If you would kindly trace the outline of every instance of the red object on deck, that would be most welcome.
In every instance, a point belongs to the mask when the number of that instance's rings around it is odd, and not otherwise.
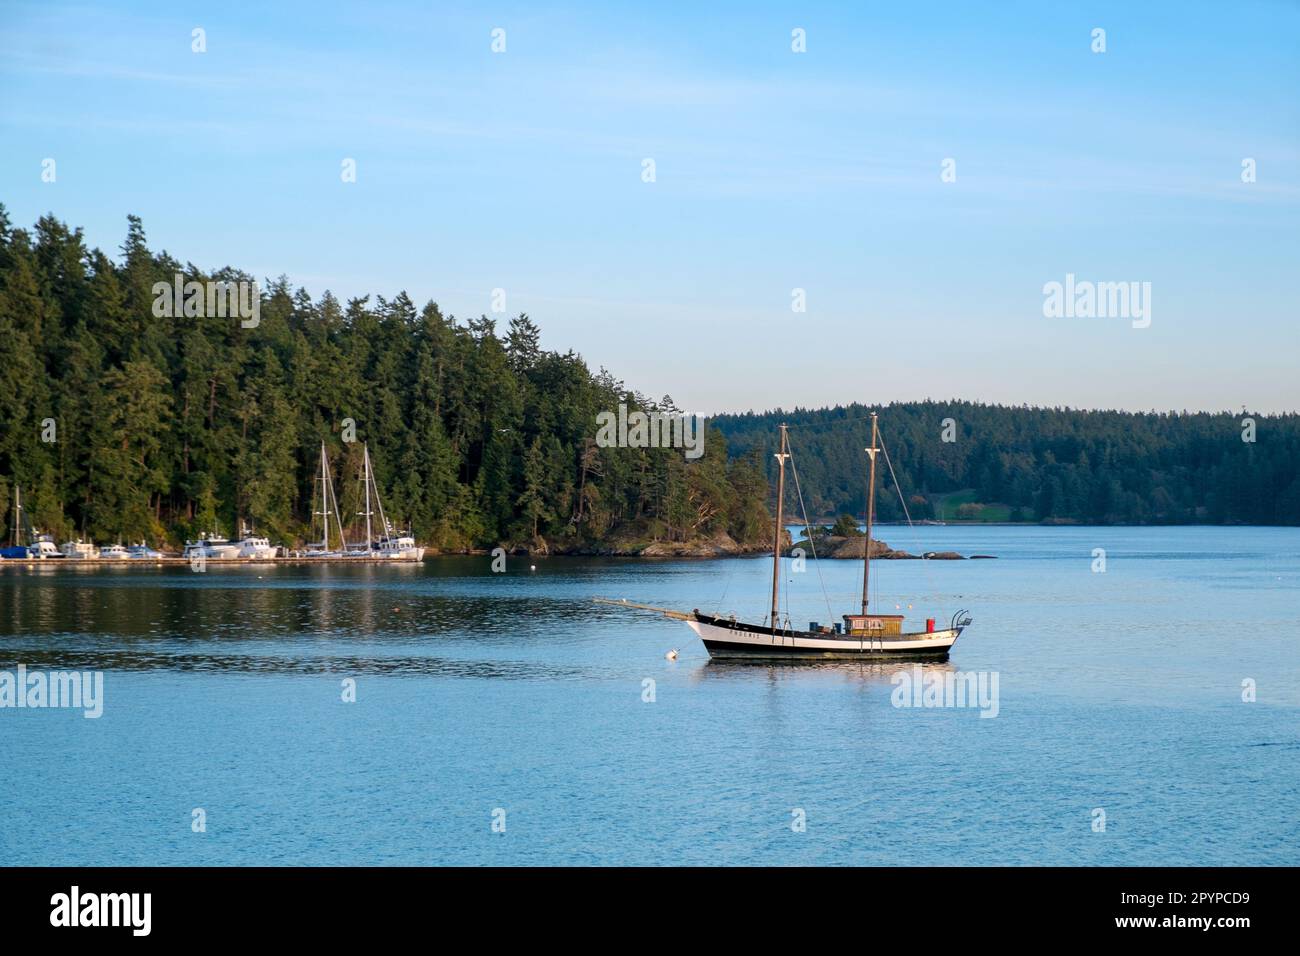
[[[928,633],[933,633],[935,630],[935,619],[931,618],[926,618],[926,628]]]

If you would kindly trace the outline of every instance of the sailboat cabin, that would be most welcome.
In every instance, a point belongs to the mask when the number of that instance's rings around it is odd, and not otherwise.
[[[904,615],[862,614],[844,614],[846,634],[897,635],[901,633]]]

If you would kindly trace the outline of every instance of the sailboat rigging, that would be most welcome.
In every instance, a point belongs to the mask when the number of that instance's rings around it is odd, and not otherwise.
[[[307,545],[306,557],[335,557],[347,552],[347,546],[324,441],[322,440],[320,454],[320,471],[316,480],[321,486],[321,511],[315,511],[315,497],[313,493],[312,514],[312,522],[314,528],[316,516],[322,519],[322,536],[320,542],[312,542]],[[339,535],[339,548],[331,551],[330,518],[332,514],[335,519]]]
[[[344,548],[347,556],[399,560],[421,561],[426,549],[417,545],[413,535],[409,530],[398,530],[391,523],[384,509],[367,444],[363,444],[362,474],[361,479],[364,510],[357,512],[357,517],[364,517],[365,536],[362,544]],[[373,518],[377,514],[382,532],[376,539],[374,532]]]

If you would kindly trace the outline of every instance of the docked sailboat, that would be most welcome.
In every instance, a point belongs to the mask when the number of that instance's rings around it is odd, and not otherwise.
[[[928,618],[924,631],[904,631],[904,615],[877,613],[870,608],[871,534],[874,517],[877,455],[884,450],[879,438],[878,418],[873,412],[871,446],[865,450],[869,458],[869,470],[864,549],[862,597],[859,612],[843,614],[843,625],[811,625],[805,630],[793,629],[788,613],[783,621],[780,612],[781,551],[786,462],[791,458],[786,425],[780,426],[776,518],[774,534],[770,615],[758,624],[701,612],[698,608],[688,613],[644,605],[598,599],[602,603],[654,611],[683,621],[699,636],[711,657],[774,660],[821,660],[852,659],[881,660],[946,659],[952,646],[972,620],[965,611],[955,612],[946,628],[936,628],[934,618]]]
[[[312,507],[312,527],[316,527],[316,517],[321,519],[322,535],[320,541],[308,543],[305,553],[306,557],[337,557],[348,551],[341,519],[324,441],[322,441],[321,448],[319,473],[316,479],[321,489],[321,511],[316,510],[314,492]],[[331,514],[334,518],[339,538],[339,549],[331,550],[330,522]]]
[[[410,530],[396,530],[386,516],[373,471],[367,443],[363,447],[362,477],[364,508],[357,516],[364,518],[365,526],[364,545],[357,545],[346,552],[350,556],[419,561],[423,559],[425,549],[417,545]],[[382,532],[377,539],[373,536],[373,519],[377,512]]]
[[[20,488],[15,484],[9,547],[0,548],[0,557],[10,559],[45,559],[64,558],[64,554],[56,545],[52,536],[33,529],[29,516],[22,503]],[[25,543],[20,542],[25,537]]]

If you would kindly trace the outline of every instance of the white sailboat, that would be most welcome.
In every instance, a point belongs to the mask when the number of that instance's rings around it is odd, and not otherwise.
[[[347,553],[353,556],[419,561],[423,559],[425,548],[418,546],[409,530],[396,530],[385,514],[368,451],[368,443],[363,448],[363,466],[364,510],[357,514],[365,519],[365,546],[356,546]],[[373,495],[373,507],[377,509],[383,531],[377,539],[373,537],[372,517],[376,514],[372,509],[372,491]]]
[[[307,543],[306,557],[337,557],[347,552],[348,548],[345,538],[324,441],[321,442],[320,469],[316,481],[321,486],[321,511],[315,511],[315,493],[313,497],[312,526],[315,527],[317,517],[321,518],[322,534],[320,541]],[[331,550],[330,521],[331,514],[334,517],[339,537],[339,549]]]

